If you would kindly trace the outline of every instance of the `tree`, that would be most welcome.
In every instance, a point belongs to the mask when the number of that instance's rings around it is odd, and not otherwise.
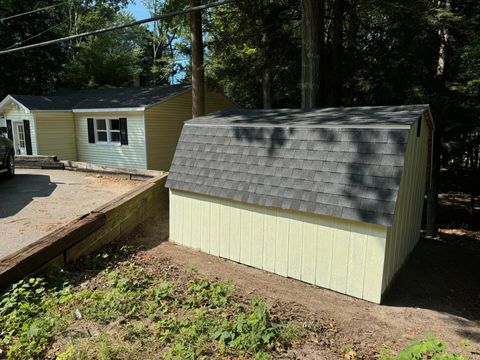
[[[299,106],[301,96],[300,85],[301,64],[298,57],[301,52],[300,5],[299,1],[277,0],[279,1],[264,0],[255,2],[240,0],[232,4],[210,10],[205,18],[206,72],[208,79],[217,84],[231,97],[240,104],[246,107],[288,107]]]
[[[142,27],[133,27],[115,31],[107,34],[90,37],[79,42],[75,49],[75,53],[71,61],[67,64],[64,76],[61,82],[63,86],[77,89],[102,87],[109,86],[115,87],[130,86],[134,83],[134,79],[140,74],[141,70],[140,58],[143,49],[138,45],[147,35]],[[124,23],[133,21],[133,18],[122,14],[117,14],[113,22],[106,22],[101,26],[109,26],[118,23]],[[89,15],[95,18],[99,15],[93,12],[87,15],[84,21],[89,22],[90,20]]]
[[[205,84],[204,61],[204,51],[202,25],[202,16],[201,11],[190,12],[191,51],[192,84],[192,118],[205,115]],[[201,0],[191,0],[191,6],[193,7],[201,5]]]

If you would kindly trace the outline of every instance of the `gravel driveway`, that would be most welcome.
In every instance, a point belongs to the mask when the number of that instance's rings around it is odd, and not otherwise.
[[[140,182],[88,173],[58,170],[17,169],[17,173],[14,179],[8,179],[0,178],[0,259],[9,254],[35,241],[59,227],[76,218],[91,211],[107,202],[137,186]]]

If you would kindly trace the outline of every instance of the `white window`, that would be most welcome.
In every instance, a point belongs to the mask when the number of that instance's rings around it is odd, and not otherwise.
[[[120,144],[120,119],[95,119],[95,139],[97,143],[107,143]]]

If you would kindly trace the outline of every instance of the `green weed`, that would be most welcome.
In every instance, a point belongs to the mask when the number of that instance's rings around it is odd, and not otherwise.
[[[41,278],[31,278],[27,280],[23,280],[13,285],[11,289],[3,295],[0,304],[0,322],[2,326],[0,337],[0,353],[6,353],[7,359],[29,359],[37,356],[44,351],[50,340],[66,323],[62,318],[62,308],[72,300],[71,288],[67,283],[61,288],[48,289],[45,280]]]
[[[396,355],[392,356],[390,351],[388,349],[384,349],[381,360],[420,360],[424,359],[437,360],[467,360],[469,359],[461,355],[447,352],[447,347],[445,343],[437,339],[431,335],[429,335],[423,340],[414,342]]]

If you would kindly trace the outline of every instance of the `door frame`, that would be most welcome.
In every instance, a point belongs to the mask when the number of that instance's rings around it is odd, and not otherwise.
[[[13,133],[14,141],[14,147],[16,155],[26,155],[27,153],[26,140],[25,131],[25,127],[23,121],[12,121]],[[19,128],[20,125],[23,129],[23,137],[24,147],[20,147]]]

